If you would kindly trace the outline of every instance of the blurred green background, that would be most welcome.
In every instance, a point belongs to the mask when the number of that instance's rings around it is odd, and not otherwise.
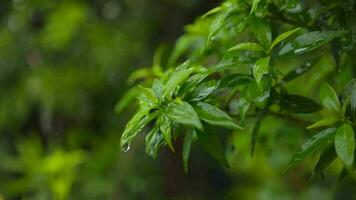
[[[307,182],[314,164],[311,158],[302,166],[285,174],[281,174],[293,151],[309,136],[300,134],[304,130],[294,122],[285,123],[275,118],[269,118],[263,122],[260,141],[256,154],[252,159],[249,155],[249,132],[231,135],[226,146],[231,169],[225,169],[195,145],[190,159],[190,173],[186,175],[183,170],[180,153],[175,154],[164,148],[156,161],[145,154],[143,137],[139,138],[128,152],[124,153],[119,151],[119,138],[125,124],[134,110],[129,109],[119,116],[115,115],[114,106],[131,85],[126,80],[130,73],[136,69],[152,65],[152,56],[161,43],[171,47],[176,39],[183,33],[184,25],[193,22],[195,18],[217,5],[220,1],[188,0],[50,0],[2,0],[0,6],[0,200],[9,199],[59,200],[68,199],[258,199],[348,199],[354,194],[354,186],[346,180],[339,185],[337,175],[341,168],[340,163],[334,163],[328,170],[324,179]],[[176,151],[180,151],[180,141]]]

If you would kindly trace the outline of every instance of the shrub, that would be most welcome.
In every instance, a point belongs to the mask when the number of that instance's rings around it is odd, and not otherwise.
[[[117,105],[116,110],[120,112],[137,97],[137,111],[128,123],[121,137],[121,146],[123,151],[127,151],[132,141],[146,125],[150,129],[146,137],[146,150],[149,155],[156,157],[160,148],[165,145],[174,151],[174,141],[180,137],[184,138],[182,155],[186,172],[192,142],[197,140],[204,149],[224,165],[228,166],[224,147],[219,137],[220,128],[229,129],[233,134],[245,128],[246,120],[255,121],[251,136],[251,154],[253,154],[257,139],[261,122],[268,116],[275,116],[282,120],[293,121],[315,134],[299,148],[292,157],[286,168],[292,167],[314,152],[321,152],[320,157],[314,169],[313,175],[320,175],[329,164],[338,157],[345,166],[340,176],[348,174],[355,176],[353,171],[355,144],[353,128],[355,124],[356,95],[355,66],[356,18],[355,1],[327,0],[308,1],[288,0],[228,0],[208,12],[186,27],[185,32],[176,42],[172,51],[165,51],[161,47],[156,53],[152,67],[138,70],[129,77],[130,82],[141,82],[133,87]]]

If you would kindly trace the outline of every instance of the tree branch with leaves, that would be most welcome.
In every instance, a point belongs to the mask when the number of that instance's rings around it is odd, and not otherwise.
[[[188,171],[189,152],[193,141],[198,141],[204,149],[225,166],[229,165],[225,155],[225,148],[222,144],[217,127],[228,129],[233,134],[244,129],[248,115],[255,119],[255,125],[251,134],[252,155],[260,125],[266,115],[276,116],[280,119],[294,122],[315,134],[296,151],[287,166],[288,169],[298,164],[307,156],[316,152],[322,152],[312,175],[319,175],[336,157],[344,163],[344,171],[355,178],[354,165],[355,139],[354,135],[356,99],[356,82],[352,74],[356,64],[354,60],[356,21],[345,22],[345,15],[355,18],[355,6],[355,1],[320,0],[311,2],[294,0],[228,0],[208,12],[191,24],[186,26],[184,35],[179,38],[171,52],[162,53],[162,48],[158,51],[152,68],[145,68],[137,71],[128,79],[138,84],[116,105],[119,113],[136,98],[137,112],[128,123],[121,137],[121,146],[124,152],[128,150],[132,141],[145,126],[150,127],[146,139],[146,152],[156,158],[161,147],[166,145],[174,152],[173,141],[180,137],[184,138],[182,155],[184,163],[184,169]],[[291,81],[299,85],[299,91],[289,86]],[[302,79],[307,73],[311,78],[307,80]],[[310,119],[316,123],[307,125]],[[339,89],[338,94],[331,85]],[[323,70],[315,71],[316,66]],[[308,86],[313,89],[302,90]],[[308,120],[302,118],[309,114]]]

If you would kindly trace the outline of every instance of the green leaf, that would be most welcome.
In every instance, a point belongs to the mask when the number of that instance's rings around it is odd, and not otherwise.
[[[317,103],[311,99],[302,96],[296,95],[291,95],[287,94],[289,95],[281,95],[280,98],[280,104],[281,108],[290,112],[297,113],[311,113],[319,111],[321,108],[321,106]]]
[[[337,117],[327,117],[329,118],[325,118],[307,127],[307,129],[310,129],[317,128],[330,125],[335,123],[339,121],[340,119]]]
[[[165,115],[166,115],[173,121],[182,124],[195,127],[196,128],[203,131],[203,127],[201,123],[197,114],[192,106],[188,103],[183,101],[179,102],[175,101],[177,102],[173,102],[168,105],[165,111]]]
[[[250,15],[249,19],[251,28],[256,38],[262,46],[266,49],[267,49],[270,47],[272,38],[271,29],[268,23],[262,19],[257,17],[254,15]]]
[[[202,102],[198,102],[194,107],[195,110],[201,120],[205,121],[205,122],[213,125],[220,126],[230,129],[242,129],[242,127],[238,126],[229,115],[224,112],[218,108],[209,104]]]
[[[183,143],[182,153],[183,165],[185,173],[188,173],[188,166],[190,153],[191,149],[191,145],[193,140],[193,133],[195,132],[187,132],[185,135]]]
[[[256,81],[250,81],[243,89],[240,95],[239,104],[239,110],[240,114],[241,126],[244,126],[245,124],[246,115],[253,102],[257,103],[256,102],[256,100],[260,95],[261,94],[258,87],[256,83]],[[257,102],[259,104],[260,102],[261,101]]]
[[[201,145],[205,151],[211,155],[219,161],[226,167],[229,167],[225,154],[225,151],[220,139],[220,138],[216,132],[205,132],[197,131],[198,140]]]
[[[188,96],[189,101],[199,101],[206,98],[208,96],[212,93],[214,92],[217,87],[217,83],[215,80],[211,80],[203,83],[199,85],[190,93],[189,98]]]
[[[261,0],[251,0],[252,2],[252,7],[250,13],[251,14],[255,12]]]
[[[158,152],[160,148],[164,143],[164,139],[159,129],[159,124],[155,124],[157,125],[147,134],[145,139],[146,145],[146,153],[154,158],[157,158]]]
[[[170,120],[166,117],[163,117],[162,122],[160,125],[160,130],[162,134],[165,141],[169,147],[173,152],[175,151],[174,148],[172,140],[172,124]]]
[[[354,158],[354,149],[355,140],[354,135],[353,128],[350,124],[346,123],[342,125],[337,129],[337,130],[335,138],[335,149],[338,156],[343,162],[346,166],[350,166],[353,164]]]
[[[161,99],[163,98],[164,92],[165,89],[163,84],[157,79],[155,79],[152,85],[152,89],[156,98]]]
[[[330,145],[326,147],[322,152],[317,163],[314,168],[313,173],[311,178],[321,175],[323,175],[322,174],[326,167],[330,165],[336,158],[336,154],[335,150],[334,145]]]
[[[243,89],[240,94],[240,105],[243,105],[242,104],[250,106],[250,102],[251,104],[253,102],[256,107],[260,108],[264,108],[267,104],[270,99],[271,85],[271,78],[269,77],[264,76],[261,81],[260,87],[258,87],[256,81],[254,80],[249,82]],[[248,108],[246,108],[246,113],[248,110]],[[241,106],[240,109],[241,111]]]
[[[330,84],[325,83],[320,87],[319,97],[322,104],[327,108],[331,110],[333,110],[339,113],[341,113],[341,105],[337,95],[333,88],[329,85]]]
[[[270,99],[270,90],[268,90],[270,89],[266,90],[253,100],[254,104],[257,108],[265,108],[265,105],[266,107]]]
[[[127,124],[125,129],[121,137],[121,144],[120,144],[122,151],[126,151],[130,148],[130,144],[133,138],[151,121],[159,115],[158,111],[149,114],[147,110],[139,110],[132,118]]]
[[[248,84],[252,79],[252,77],[248,75],[242,74],[231,74],[226,76],[225,76],[221,79],[220,80],[218,86],[219,89],[231,87],[233,88],[238,86],[241,85]]]
[[[209,45],[215,36],[220,30],[224,25],[226,20],[227,19],[229,15],[232,10],[233,9],[230,9],[218,15],[212,23],[209,28],[208,42],[207,45]]]
[[[217,6],[219,7],[216,7],[210,10],[202,16],[201,15],[201,19],[207,18],[206,17],[219,12],[224,8],[221,6]]]
[[[300,35],[290,42],[283,46],[281,50],[279,52],[279,56],[290,56],[302,54],[304,53],[315,49],[344,34],[348,32],[341,30],[339,31],[318,31],[308,32],[301,35]]]
[[[148,104],[148,106],[153,108],[157,105],[158,101],[158,100],[151,88],[145,88],[140,86],[139,88],[140,93],[138,95],[138,99],[143,102],[147,104]]]
[[[187,68],[190,64],[190,62],[188,61],[186,62],[185,62],[181,65],[171,74],[170,78],[167,82],[165,86],[166,89],[164,93],[164,96],[172,96],[174,93],[176,88],[184,81],[185,81],[194,70],[194,68]]]
[[[180,88],[179,92],[179,96],[183,97],[187,94],[189,93],[200,83],[210,74],[208,73],[198,73],[196,74],[195,74],[190,77],[184,82]]]
[[[335,128],[330,128],[322,131],[315,135],[301,146],[299,150],[294,154],[288,165],[287,169],[288,169],[294,166],[299,163],[307,156],[323,148],[324,146],[332,141],[334,134],[336,130]]]
[[[349,103],[350,101],[349,97],[345,98],[347,99],[343,99],[342,106],[342,114],[344,117]]]
[[[264,74],[268,74],[269,70],[269,63],[270,57],[268,56],[269,57],[262,58],[256,61],[256,62],[253,69],[253,74],[255,78],[257,84],[260,89],[261,87],[261,80]]]
[[[255,80],[251,81],[246,85],[242,91],[242,96],[243,96],[252,101],[255,101],[256,98],[261,95],[261,91],[262,93],[265,88],[259,88]],[[264,86],[263,82],[261,80],[261,86]]]
[[[260,44],[251,42],[243,42],[245,43],[240,43],[234,46],[227,50],[230,51],[242,50],[257,51],[263,51],[265,50]]]
[[[272,43],[269,49],[269,53],[277,44],[286,39],[292,35],[296,32],[300,30],[301,28],[299,27],[297,28],[296,28],[292,30],[286,32],[278,36]]]

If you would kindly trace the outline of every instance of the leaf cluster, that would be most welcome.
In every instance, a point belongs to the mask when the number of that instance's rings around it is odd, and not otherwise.
[[[343,94],[337,95],[333,87],[326,83],[313,85],[319,92],[319,102],[315,95],[308,93],[300,93],[287,86],[291,82],[298,82],[301,87],[306,83],[300,78],[325,60],[332,60],[327,65],[335,72],[343,70],[347,73],[353,70],[351,54],[354,50],[353,25],[345,23],[343,14],[356,15],[345,8],[345,3],[341,1],[320,1],[321,7],[310,2],[291,0],[270,1],[266,0],[227,0],[186,27],[186,33],[179,38],[170,54],[154,64],[150,71],[160,73],[145,73],[143,84],[149,87],[136,87],[138,103],[138,111],[128,123],[121,139],[121,145],[126,151],[134,137],[146,126],[151,127],[146,139],[146,152],[156,158],[159,148],[163,145],[168,145],[174,152],[174,141],[184,133],[183,155],[184,165],[186,170],[192,142],[196,139],[206,151],[227,166],[224,147],[221,145],[218,127],[238,131],[244,128],[249,117],[256,120],[251,136],[252,154],[257,140],[260,124],[267,115],[283,116],[281,120],[293,119],[301,113],[316,117],[322,111],[328,113],[306,129],[321,129],[297,151],[290,161],[288,168],[293,166],[314,152],[323,151],[313,174],[319,174],[337,157],[343,162],[346,170],[351,174],[353,173],[354,153],[354,126],[356,102],[356,92],[355,83],[349,75],[341,86],[345,88]],[[324,76],[320,73],[313,71],[315,77]],[[313,7],[314,12],[308,12],[308,7]],[[322,77],[320,82],[325,82],[326,77]]]

